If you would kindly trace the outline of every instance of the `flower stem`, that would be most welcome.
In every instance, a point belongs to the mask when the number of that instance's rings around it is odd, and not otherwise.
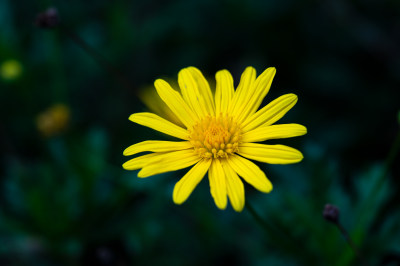
[[[386,180],[385,178],[388,174],[399,151],[400,147],[400,130],[398,130],[397,135],[389,152],[387,158],[385,162],[384,168],[381,174],[372,187],[373,187],[363,204],[361,208],[360,214],[358,218],[359,221],[364,221],[372,207],[373,204],[376,200],[376,198],[381,190],[382,187]],[[363,257],[356,247],[356,246],[342,226],[338,223],[337,225],[339,229],[355,253],[362,261],[366,265]]]
[[[368,213],[368,212],[371,208],[371,206],[375,200],[375,199],[380,191],[386,179],[385,178],[389,172],[398,153],[400,148],[400,130],[398,130],[397,135],[389,152],[387,159],[386,159],[384,168],[381,174],[374,184],[373,189],[368,196],[367,196],[360,213],[360,218],[363,219]]]
[[[361,254],[359,250],[355,244],[345,228],[344,228],[340,222],[336,222],[338,223],[334,223],[340,231],[342,235],[345,239],[349,246],[353,251],[355,255],[361,259],[363,259],[362,258]]]
[[[247,200],[245,204],[246,206],[246,208],[256,221],[260,226],[264,228],[264,230],[268,233],[273,230],[273,227],[258,214],[253,207]]]
[[[369,198],[375,197],[378,193],[385,180],[385,178],[389,172],[390,169],[399,150],[400,146],[400,131],[399,129],[395,140],[390,150],[387,158],[385,163],[385,167],[380,177],[377,181],[375,185],[376,185],[374,190],[371,194]]]
[[[66,35],[79,46],[89,55],[102,67],[109,73],[124,87],[129,90],[133,89],[132,88],[129,81],[128,81],[122,73],[101,54],[88,44],[79,36],[62,24],[60,22],[59,29]]]
[[[286,250],[290,250],[294,253],[299,253],[299,255],[301,255],[297,246],[295,245],[296,241],[293,241],[292,237],[288,235],[284,232],[265,220],[265,219],[261,217],[250,203],[249,203],[247,199],[245,205],[248,211],[257,223],[263,228],[266,233],[271,239],[272,242],[273,240],[274,245],[280,246],[284,249]]]

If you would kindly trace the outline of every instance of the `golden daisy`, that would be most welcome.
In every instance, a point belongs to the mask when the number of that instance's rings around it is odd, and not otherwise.
[[[178,78],[180,92],[173,89],[168,83],[161,79],[156,80],[154,84],[159,96],[182,123],[183,127],[177,125],[155,114],[147,112],[133,114],[128,118],[136,123],[180,139],[180,141],[170,141],[152,140],[140,142],[129,147],[123,152],[125,156],[146,152],[150,153],[132,159],[123,164],[124,169],[133,170],[141,169],[137,176],[142,178],[166,172],[173,171],[194,165],[176,184],[173,191],[173,201],[177,204],[182,204],[190,195],[208,171],[210,191],[216,205],[220,209],[225,209],[229,200],[234,210],[239,212],[244,208],[245,198],[243,180],[262,192],[269,193],[272,189],[272,185],[262,170],[249,159],[271,164],[284,164],[297,163],[303,159],[302,153],[295,149],[284,145],[270,145],[258,143],[271,139],[295,137],[306,134],[307,130],[304,126],[297,124],[286,124],[272,125],[287,113],[297,103],[297,96],[293,94],[285,94],[259,109],[262,102],[269,90],[274,76],[276,72],[275,68],[268,68],[257,78],[255,68],[248,67],[242,75],[239,85],[235,91],[231,74],[226,70],[222,70],[216,73],[216,87],[214,96],[208,83],[200,71],[192,66],[179,71]]]

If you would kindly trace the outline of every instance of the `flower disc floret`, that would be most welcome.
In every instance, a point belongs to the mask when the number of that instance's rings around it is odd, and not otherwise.
[[[189,139],[194,148],[195,152],[202,158],[225,158],[239,151],[239,145],[241,137],[241,130],[237,122],[230,116],[226,114],[221,114],[217,117],[213,116],[207,116],[194,125],[189,131]]]

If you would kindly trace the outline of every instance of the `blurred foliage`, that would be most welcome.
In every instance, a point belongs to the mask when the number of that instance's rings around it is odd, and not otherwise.
[[[343,0],[301,1],[286,0],[214,1],[160,1],[50,1],[1,0],[0,6],[0,109],[2,116],[0,135],[2,151],[0,158],[0,265],[7,265],[330,265],[356,265],[360,263],[337,229],[321,217],[323,207],[327,202],[339,206],[341,223],[348,231],[369,265],[396,265],[400,264],[399,157],[393,150],[399,129],[398,116],[400,93],[400,1],[347,1]],[[299,102],[283,121],[305,124],[310,132],[304,137],[279,142],[303,150],[305,158],[301,164],[284,166],[260,165],[274,184],[274,191],[267,196],[246,186],[246,198],[269,227],[262,229],[246,209],[240,215],[231,210],[218,211],[209,195],[208,182],[203,181],[183,206],[174,205],[171,198],[173,186],[186,170],[138,180],[136,173],[122,170],[124,148],[145,139],[163,139],[158,133],[128,122],[129,114],[147,109],[139,99],[142,88],[150,87],[156,78],[175,79],[179,70],[190,65],[196,66],[211,79],[217,70],[226,68],[233,74],[236,85],[245,66],[252,65],[260,72],[268,66],[275,66],[278,72],[266,101],[291,91],[299,96]],[[41,29],[34,25],[37,14],[52,6],[58,8],[62,25],[53,29]],[[44,113],[47,121],[61,121],[49,135],[38,130],[38,120]],[[60,103],[64,109],[55,116],[53,107]]]

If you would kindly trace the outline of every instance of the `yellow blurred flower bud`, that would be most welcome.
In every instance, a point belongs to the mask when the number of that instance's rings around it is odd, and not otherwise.
[[[21,75],[22,71],[22,66],[19,61],[12,59],[11,59],[2,63],[0,67],[0,75],[2,79],[7,80],[14,80],[18,78]]]
[[[48,137],[54,136],[61,133],[68,125],[70,117],[70,111],[67,105],[61,104],[55,104],[48,109],[42,113],[37,116],[36,122],[38,130],[43,136]]]

